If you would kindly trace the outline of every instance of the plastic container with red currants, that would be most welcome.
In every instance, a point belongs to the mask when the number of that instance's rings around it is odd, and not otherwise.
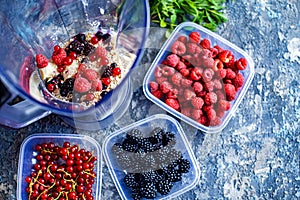
[[[17,191],[17,199],[29,200],[34,199],[45,199],[49,200],[54,199],[89,199],[93,200],[100,199],[102,164],[101,149],[99,145],[93,138],[84,135],[44,133],[42,134],[33,134],[24,140],[20,148]]]
[[[143,88],[146,97],[163,109],[189,124],[205,132],[218,132],[225,128],[240,103],[245,95],[254,77],[254,64],[252,58],[244,51],[227,40],[195,23],[191,22],[185,22],[177,26],[157,55],[149,69],[144,79]]]

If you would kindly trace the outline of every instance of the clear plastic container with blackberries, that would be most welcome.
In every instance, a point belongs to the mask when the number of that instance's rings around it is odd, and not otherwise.
[[[17,199],[27,200],[50,199],[100,199],[102,174],[102,153],[100,145],[92,138],[86,135],[70,134],[41,133],[37,134],[33,134],[26,138],[21,145],[19,157],[18,170]]]
[[[199,180],[199,170],[197,162],[186,138],[183,130],[178,122],[173,118],[164,114],[157,114],[132,124],[112,134],[105,140],[103,148],[105,159],[112,177],[116,185],[118,191],[122,199],[167,199],[175,197],[195,187]]]
[[[219,35],[193,22],[184,22],[177,26],[160,50],[149,69],[144,79],[143,88],[146,97],[165,110],[180,119],[202,131],[209,133],[222,131],[226,126],[244,97],[254,77],[254,63],[251,57],[243,50]]]

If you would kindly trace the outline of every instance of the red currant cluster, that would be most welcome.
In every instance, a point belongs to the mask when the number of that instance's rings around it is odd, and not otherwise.
[[[93,194],[92,187],[95,182],[96,174],[94,170],[95,163],[98,159],[91,152],[79,147],[78,145],[71,145],[70,142],[64,142],[63,146],[56,145],[52,142],[35,145],[35,151],[37,152],[36,159],[37,163],[33,165],[33,170],[30,176],[25,177],[25,181],[29,184],[26,190],[29,200],[63,200],[67,199],[72,200],[94,200]]]
[[[195,31],[187,35],[180,35],[171,45],[171,53],[166,55],[163,61],[155,68],[154,75],[155,79],[150,82],[150,90],[153,95],[163,101],[169,106],[205,126],[217,126],[221,124],[221,120],[225,113],[231,108],[231,103],[236,97],[238,92],[244,84],[244,75],[239,72],[247,67],[247,60],[243,58],[236,59],[230,50],[222,49],[219,45],[212,46],[210,40],[206,38],[202,39],[199,32]]]

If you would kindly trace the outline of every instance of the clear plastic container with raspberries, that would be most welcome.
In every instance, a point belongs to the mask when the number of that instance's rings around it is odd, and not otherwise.
[[[199,180],[199,168],[197,162],[189,144],[179,123],[171,117],[163,114],[157,114],[132,124],[110,135],[104,142],[103,150],[105,159],[112,177],[116,185],[118,191],[122,199],[168,199],[173,198],[195,187]]]
[[[149,69],[144,79],[143,88],[146,97],[156,104],[183,121],[205,132],[218,132],[224,129],[235,111],[245,95],[254,77],[254,64],[252,59],[246,52],[222,37],[192,22],[185,22],[177,26],[159,52]]]
[[[40,133],[36,134],[32,134],[24,140],[20,148],[18,170],[17,199],[27,200],[48,199],[100,199],[102,174],[102,153],[101,148],[97,141],[90,137],[85,135],[50,133]]]

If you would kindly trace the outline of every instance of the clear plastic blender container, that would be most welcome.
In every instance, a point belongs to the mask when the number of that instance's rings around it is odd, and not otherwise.
[[[9,126],[16,128],[22,127],[51,113],[58,114],[68,123],[75,127],[87,129],[98,129],[111,123],[122,115],[129,103],[131,95],[130,80],[130,71],[137,66],[143,54],[143,48],[148,34],[149,24],[149,6],[147,0],[83,0],[79,1],[65,0],[45,0],[41,1],[10,1],[5,4],[0,4],[0,70],[1,96],[0,123]],[[78,33],[92,32],[96,33],[98,29],[117,32],[117,48],[124,48],[136,55],[129,72],[117,87],[106,95],[99,102],[85,110],[73,110],[75,103],[62,101],[49,94],[45,87],[44,83],[39,77],[35,62],[35,54],[42,54],[50,58],[55,44],[62,44]],[[30,88],[29,81],[33,73],[38,75],[35,76],[37,86],[35,89]],[[18,97],[23,100],[15,104],[10,102],[12,102]]]

